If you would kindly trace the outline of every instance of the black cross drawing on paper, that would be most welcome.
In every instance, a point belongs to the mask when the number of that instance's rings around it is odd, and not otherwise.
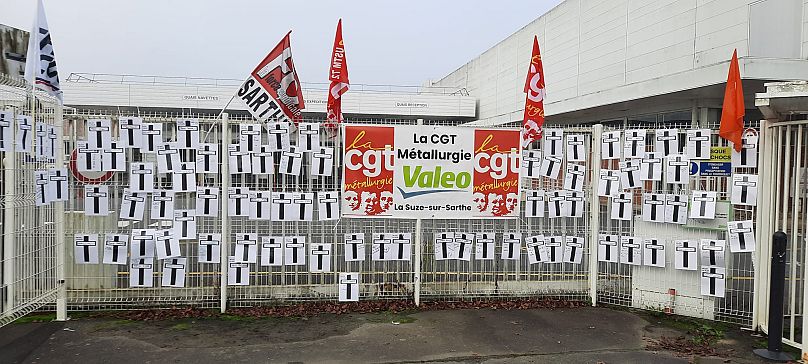
[[[601,180],[605,181],[605,189],[604,193],[607,195],[612,195],[613,182],[618,180],[619,178],[614,171],[609,170],[601,171]]]
[[[76,246],[81,246],[83,249],[83,260],[86,264],[90,262],[90,247],[95,247],[98,242],[95,240],[91,240],[91,235],[82,235],[80,239],[75,242]]]
[[[268,132],[271,135],[275,135],[276,148],[273,149],[277,150],[283,150],[283,137],[285,134],[288,138],[288,129],[281,124],[276,122]]]
[[[49,176],[49,180],[51,183],[55,183],[56,187],[56,200],[63,200],[63,183],[66,188],[67,179],[67,175],[63,171],[59,169],[54,169]]]
[[[302,153],[298,153],[296,147],[290,147],[291,150],[282,153],[283,157],[286,158],[287,164],[286,174],[292,174],[293,172],[293,166],[296,158],[297,159],[302,158]]]
[[[352,286],[358,284],[358,279],[354,278],[351,274],[346,274],[346,279],[344,279],[340,280],[340,283],[346,286],[346,299],[351,301],[353,297],[352,292]]]
[[[682,200],[682,196],[678,195],[667,195],[667,204],[672,206],[672,215],[671,222],[677,223],[679,222],[680,214],[681,209],[685,208],[688,204],[684,201],[680,201]]]
[[[173,237],[173,235],[171,231],[170,230],[166,230],[159,233],[162,234],[157,236],[157,241],[162,243],[165,249],[166,255],[167,257],[171,257],[173,254],[171,245],[171,241]]]
[[[263,203],[270,203],[270,198],[265,196],[265,192],[255,192],[255,196],[250,198],[250,202],[255,203],[256,219],[263,219]]]
[[[541,248],[544,244],[543,239],[540,235],[539,237],[533,237],[529,238],[532,239],[527,243],[527,247],[533,251],[535,258],[537,261],[541,261],[541,253],[540,255]]]
[[[146,241],[153,241],[156,237],[153,235],[148,235],[148,230],[140,230],[138,235],[134,235],[132,238],[133,242],[135,241],[139,241],[139,256],[144,257],[146,254]]]
[[[351,253],[351,260],[357,260],[359,259],[358,252],[358,246],[365,243],[364,242],[364,241],[359,239],[359,235],[357,234],[351,234],[349,239],[347,239],[345,243],[351,247],[348,251],[352,252]]]
[[[195,177],[195,172],[194,165],[189,162],[187,163],[180,163],[180,170],[173,172],[181,175],[181,186],[180,191],[188,191],[191,177]]]
[[[29,118],[25,117],[18,117],[18,128],[21,132],[21,145],[23,150],[27,150],[28,146],[26,144],[29,138],[29,129],[30,131],[32,126],[29,122]]]
[[[112,261],[116,264],[119,260],[119,247],[125,247],[126,241],[121,240],[121,235],[111,235],[111,240],[107,240],[106,244],[112,247]]]
[[[668,163],[669,167],[674,168],[674,182],[681,182],[683,178],[682,173],[684,168],[685,175],[687,172],[686,167],[689,166],[689,161],[685,160],[680,154],[670,159]]]
[[[99,148],[103,147],[103,136],[104,132],[110,132],[110,126],[104,126],[102,121],[98,120],[92,122],[92,126],[89,126],[88,131],[95,134],[95,142],[96,140],[95,146]]]
[[[724,274],[717,273],[717,268],[713,267],[709,267],[709,273],[702,272],[702,277],[709,278],[710,282],[709,292],[712,296],[716,294],[716,288],[717,284],[716,280],[720,279],[724,280]]]
[[[11,125],[11,121],[5,119],[5,113],[0,113],[0,150],[5,150],[7,147],[5,141],[7,133],[6,128],[9,128]]]
[[[164,263],[164,269],[170,270],[170,285],[172,286],[176,285],[177,275],[179,270],[185,270],[185,265],[179,263],[178,257]]]
[[[323,262],[327,255],[330,259],[330,249],[325,249],[325,246],[322,244],[318,244],[316,249],[312,249],[310,253],[317,257],[317,266],[316,270],[321,271],[323,270]]]
[[[579,190],[578,185],[583,178],[585,173],[582,167],[578,165],[572,164],[567,164],[567,172],[571,179],[570,189],[575,190]]]
[[[48,177],[47,173],[37,173],[35,183],[37,185],[40,191],[40,201],[43,205],[47,203],[47,193],[48,185],[50,182]]]
[[[56,133],[56,129],[55,127],[52,127],[48,128],[48,134],[47,136],[49,140],[50,144],[50,152],[51,152],[49,156],[52,158],[55,158],[56,152],[56,143],[58,138],[58,134]],[[1,127],[0,130],[0,143],[2,143],[2,136]]]
[[[136,123],[134,118],[126,118],[123,122],[119,123],[119,127],[121,130],[125,130],[126,134],[127,141],[127,145],[131,147],[136,145],[135,138],[135,130],[141,130],[142,125],[140,123]]]
[[[117,156],[124,153],[124,149],[120,148],[117,147],[117,142],[111,142],[111,146],[112,146],[107,153],[111,156],[110,157],[111,170],[116,170],[118,169]]]
[[[312,150],[313,138],[314,134],[319,134],[319,128],[317,128],[315,124],[304,124],[302,128],[298,131],[305,136],[306,143],[306,150]]]
[[[174,167],[172,160],[172,156],[178,153],[178,149],[172,149],[171,144],[164,144],[161,150],[158,150],[158,155],[163,156],[166,166],[167,170],[172,171]]]
[[[253,124],[243,124],[240,133],[243,136],[247,143],[247,152],[253,152],[255,147],[254,142],[254,135],[260,135],[260,130],[256,130],[257,125]]]
[[[538,217],[540,214],[539,207],[540,209],[540,204],[544,202],[544,193],[541,191],[537,191],[529,191],[526,200],[528,201],[530,208],[530,213],[529,217]]]
[[[626,134],[626,140],[630,142],[631,157],[634,157],[638,155],[639,142],[645,140],[644,130],[642,135],[639,130],[632,130]]]
[[[130,218],[135,218],[137,208],[137,204],[145,202],[145,197],[139,196],[135,193],[130,193],[123,196],[124,201],[129,201],[129,205],[128,216]]]
[[[325,172],[326,159],[329,161],[333,159],[333,153],[328,153],[328,149],[324,147],[320,147],[320,153],[314,153],[313,156],[317,170],[319,175],[323,175]]]
[[[515,234],[509,234],[503,239],[503,243],[508,245],[508,259],[512,259],[514,256],[514,246],[520,243]]]
[[[142,286],[145,285],[145,271],[152,268],[152,264],[146,264],[146,259],[139,259],[137,264],[132,264],[132,269],[134,269],[138,270],[138,286]]]
[[[269,253],[269,264],[272,265],[276,264],[276,258],[279,253],[276,253],[276,251],[282,248],[282,244],[280,242],[276,242],[276,237],[267,237],[268,243],[263,243],[263,248],[267,249]]]
[[[605,235],[599,242],[599,244],[603,245],[605,248],[605,259],[608,263],[612,261],[611,252],[611,247],[614,246],[616,247],[618,243],[616,240],[611,240],[614,238],[613,237],[609,235]]]
[[[458,259],[464,259],[464,255],[466,247],[471,245],[471,240],[467,237],[465,233],[458,233],[458,234],[455,239],[456,243],[460,244],[459,245],[458,255]]]
[[[146,128],[143,132],[144,135],[146,135],[147,143],[147,151],[151,152],[155,151],[155,139],[158,137],[162,138],[162,125],[159,129],[155,124],[146,124]]]
[[[578,249],[582,249],[583,248],[583,244],[579,241],[581,239],[577,237],[567,237],[566,245],[571,248],[570,249],[570,257],[569,261],[570,263],[574,263],[576,261],[576,257],[578,253]]]
[[[204,261],[213,262],[212,257],[213,259],[213,247],[220,245],[220,241],[215,239],[214,234],[207,234],[204,239],[200,239],[199,244],[206,247],[205,253],[206,252]]]
[[[101,187],[95,186],[97,187],[92,187],[90,191],[85,194],[86,198],[91,198],[93,201],[93,214],[99,214],[100,212],[101,199],[108,196],[108,192],[101,192]]]
[[[272,153],[267,150],[270,149],[266,146],[261,146],[260,152],[252,154],[257,158],[257,163],[253,163],[258,165],[258,169],[259,170],[255,171],[255,166],[253,169],[255,174],[269,174],[268,162],[272,156]]]
[[[85,160],[85,171],[93,171],[93,155],[100,151],[96,149],[90,149],[86,142],[83,147],[80,147],[77,151],[77,153],[82,154]]]
[[[380,234],[378,238],[379,239],[374,239],[373,244],[379,246],[379,254],[378,259],[381,260],[386,260],[385,257],[385,250],[386,252],[385,246],[391,244],[392,242],[393,241],[382,234]]]
[[[580,159],[579,152],[579,148],[583,148],[583,140],[582,136],[578,135],[574,135],[569,137],[567,145],[570,146],[572,156],[573,156],[572,160],[578,160]]]
[[[145,191],[145,179],[146,175],[154,174],[151,168],[147,169],[145,164],[141,163],[133,164],[133,169],[131,173],[138,175],[138,186],[134,190],[141,191]]]
[[[533,151],[528,151],[527,155],[523,157],[524,160],[527,164],[527,176],[530,177],[534,177],[533,172],[535,163],[539,162],[539,157],[536,156],[539,154]]]
[[[654,177],[654,170],[655,170],[654,166],[662,162],[660,158],[656,158],[657,153],[649,153],[647,154],[651,157],[642,159],[642,163],[646,165],[647,167],[648,174],[647,175],[647,179],[651,181]]]
[[[659,199],[657,194],[649,194],[644,201],[645,204],[650,205],[650,220],[654,222],[658,221],[657,216],[658,214],[657,209],[664,205],[665,201]]]
[[[635,187],[635,173],[639,171],[640,167],[634,163],[630,161],[626,161],[621,169],[621,172],[625,173],[627,177],[629,187]]]
[[[612,199],[613,203],[618,204],[618,214],[619,218],[624,219],[626,218],[626,206],[632,203],[631,194],[627,193],[620,193],[617,198]]]
[[[679,246],[675,247],[677,251],[682,253],[682,265],[685,269],[689,267],[689,258],[690,254],[695,254],[696,250],[696,247],[691,247],[688,241],[681,241]]]
[[[607,146],[606,150],[608,151],[607,158],[613,158],[615,155],[615,150],[614,148],[616,143],[619,142],[619,132],[610,132],[603,134],[602,140]]]
[[[549,202],[552,202],[555,209],[555,213],[552,215],[558,217],[562,215],[561,212],[561,207],[562,201],[566,200],[565,193],[562,191],[554,191],[553,190],[552,195],[549,199]]]
[[[645,248],[650,250],[651,252],[651,265],[657,265],[658,255],[658,251],[663,250],[664,250],[664,245],[657,243],[659,242],[655,239],[651,239],[648,243],[645,244]]]
[[[405,239],[404,234],[398,234],[398,239],[395,239],[391,242],[398,245],[398,260],[403,260],[404,258],[404,246],[409,244],[410,243],[409,239]]]
[[[185,143],[184,148],[193,148],[192,138],[193,132],[199,130],[199,126],[193,121],[195,120],[187,119],[184,120],[179,120],[177,125],[177,129],[178,133],[183,132],[184,139]]]
[[[734,181],[734,185],[741,188],[740,196],[741,202],[746,203],[748,202],[748,189],[756,186],[756,181],[751,181],[747,175],[742,175],[738,180]]]
[[[751,227],[745,227],[743,222],[737,222],[735,227],[730,227],[730,234],[737,234],[739,243],[740,250],[746,250],[746,240],[745,235],[753,233]]]
[[[448,245],[452,243],[453,241],[453,237],[450,237],[452,233],[441,233],[440,238],[436,239],[436,243],[440,244],[441,250],[441,259],[448,259]]]
[[[36,130],[37,142],[37,154],[40,156],[45,156],[45,145],[44,140],[47,135],[47,133],[45,129],[46,125],[40,122],[36,125],[37,132]]]
[[[723,253],[725,247],[718,245],[716,241],[711,240],[706,243],[702,245],[702,249],[708,251],[709,265],[717,265],[718,253]]]
[[[326,216],[327,220],[332,218],[332,210],[336,204],[338,200],[336,196],[336,192],[326,192],[320,194],[320,202],[325,208]]]
[[[249,262],[250,248],[256,245],[257,241],[251,238],[250,234],[242,234],[240,239],[236,241],[236,244],[242,246],[242,262]]]
[[[289,264],[297,264],[299,256],[298,255],[298,249],[302,249],[304,247],[304,243],[299,243],[297,237],[292,237],[291,239],[292,243],[287,243],[286,246],[288,248],[292,248],[293,261]]]
[[[197,193],[197,198],[202,200],[203,215],[207,215],[211,214],[211,201],[218,199],[218,194],[214,194],[212,188],[205,188],[201,190],[203,191]]]
[[[550,156],[556,156],[557,144],[561,142],[563,132],[559,133],[558,131],[554,130],[550,130],[545,137],[545,139],[550,145]]]
[[[694,203],[698,203],[699,207],[699,216],[702,217],[706,216],[706,210],[707,204],[715,201],[715,197],[710,197],[708,193],[705,192],[701,193],[694,193]]]
[[[174,195],[167,191],[160,191],[158,196],[152,196],[153,201],[158,201],[159,211],[159,217],[163,218],[168,217],[167,211],[167,206],[168,202],[172,202],[174,198]]]
[[[305,221],[306,213],[312,205],[313,201],[312,199],[308,197],[306,193],[300,193],[297,198],[293,200],[293,203],[298,205],[299,211],[299,221]]]
[[[242,269],[247,268],[248,268],[248,264],[246,263],[230,263],[230,267],[235,269],[235,283],[238,284],[242,283]]]
[[[583,198],[580,192],[572,191],[568,191],[564,201],[569,204],[569,217],[577,217],[577,209],[578,203],[583,203]]]
[[[555,157],[549,156],[547,156],[543,158],[547,163],[547,169],[545,173],[545,176],[550,177],[554,174],[552,173],[558,163],[559,167],[561,163],[561,159]]]
[[[748,155],[748,150],[756,147],[756,144],[749,141],[749,140],[750,139],[745,136],[741,139],[743,144],[740,153],[740,164],[741,166],[745,166],[747,165]]]
[[[232,188],[233,192],[228,195],[229,199],[234,200],[235,208],[235,216],[239,216],[242,215],[242,200],[249,197],[244,193],[242,188]]]
[[[285,213],[286,205],[291,204],[292,200],[286,197],[287,193],[278,193],[277,198],[273,199],[272,204],[277,205],[278,215],[278,219],[282,221],[285,220]]]
[[[206,144],[202,145],[202,149],[197,152],[202,157],[203,165],[203,172],[208,173],[213,171],[211,167],[211,162],[212,156],[216,154],[215,147],[210,144]]]
[[[704,131],[700,130],[696,130],[693,136],[689,137],[690,141],[695,143],[695,157],[698,159],[702,157],[702,143],[707,142],[709,143],[710,138],[710,134],[704,135]]]
[[[478,240],[477,238],[477,243],[482,245],[482,259],[488,259],[488,254],[489,250],[487,246],[492,245],[495,243],[493,238],[489,237],[488,234],[483,234]],[[491,251],[493,252],[493,245]]]
[[[185,238],[189,237],[189,230],[190,221],[195,221],[195,216],[189,215],[189,211],[178,211],[179,216],[174,216],[174,221],[180,223],[181,227],[181,234],[180,238]]]
[[[628,258],[627,263],[634,263],[634,250],[636,249],[640,249],[640,244],[636,243],[634,238],[628,238],[626,243],[623,243],[623,248],[627,248],[627,252]]]
[[[550,262],[553,263],[557,262],[557,251],[562,247],[561,237],[552,236],[545,242],[545,246],[549,249],[550,257]]]
[[[670,145],[671,141],[677,139],[679,135],[671,135],[670,129],[664,129],[661,133],[657,135],[657,141],[662,142],[663,144],[663,150],[664,152],[663,156],[668,156],[670,153]]]

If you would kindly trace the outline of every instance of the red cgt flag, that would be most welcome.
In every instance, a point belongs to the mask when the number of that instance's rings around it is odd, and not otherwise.
[[[544,122],[544,110],[543,101],[546,94],[543,67],[539,48],[538,39],[534,35],[534,41],[532,55],[529,69],[527,75],[524,91],[526,94],[525,108],[522,126],[522,147],[524,148],[534,141],[539,140],[542,136],[542,126]]]
[[[721,117],[719,135],[723,138],[732,142],[736,151],[740,152],[742,148],[742,138],[744,130],[744,125],[745,107],[740,74],[737,56],[737,49],[733,54],[729,69],[724,98]]]
[[[336,135],[336,130],[338,126],[344,119],[341,109],[341,96],[348,90],[349,86],[348,71],[342,34],[342,23],[340,18],[338,23],[333,47],[329,75],[330,84],[327,105],[327,121],[325,125],[327,131],[332,135]]]

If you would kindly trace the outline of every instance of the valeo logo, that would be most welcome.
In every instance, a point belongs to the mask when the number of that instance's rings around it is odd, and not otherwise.
[[[442,171],[441,167],[437,166],[432,170],[425,170],[419,165],[415,166],[403,165],[404,182],[406,187],[435,188],[440,187],[450,189],[461,189],[470,187],[472,179],[470,172],[452,172]]]

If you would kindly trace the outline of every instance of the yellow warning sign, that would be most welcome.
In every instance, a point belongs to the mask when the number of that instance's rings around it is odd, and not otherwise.
[[[731,163],[731,147],[711,147],[710,158],[709,162],[724,162]]]

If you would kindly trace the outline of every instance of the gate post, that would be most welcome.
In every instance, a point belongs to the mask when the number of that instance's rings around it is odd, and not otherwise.
[[[14,200],[16,196],[16,166],[17,152],[12,149],[10,152],[4,152],[3,201],[3,212],[2,265],[2,282],[0,282],[0,287],[4,286],[5,290],[0,290],[0,313],[9,311],[14,307],[15,269],[15,243],[16,245]],[[16,127],[12,128],[13,139],[16,140]]]
[[[420,306],[421,277],[421,247],[422,241],[421,237],[422,225],[422,219],[416,219],[415,236],[414,279],[414,301],[416,306]]]
[[[601,167],[601,143],[603,128],[602,124],[593,125],[590,145],[591,149],[590,157],[591,173],[589,180],[589,194],[590,232],[588,248],[589,253],[588,260],[588,267],[589,293],[592,306],[596,306],[597,300],[597,285],[598,271],[597,246],[599,235],[599,226],[600,210],[598,193],[597,189],[598,185],[597,183],[599,174]]]
[[[775,150],[773,139],[775,134],[770,120],[761,120],[758,150],[759,194],[755,225],[756,229],[756,241],[763,242],[768,240],[773,234],[773,215],[771,206],[774,199],[777,184],[775,180],[774,166]],[[755,267],[753,294],[752,317],[752,328],[756,329],[767,325],[766,313],[768,309],[769,280],[771,249],[770,244],[759,244],[753,255],[753,259]]]
[[[54,205],[55,242],[56,278],[57,295],[56,302],[56,321],[67,321],[67,311],[66,269],[65,218],[64,209],[65,205],[65,201],[57,201]],[[59,142],[55,155],[56,158],[55,163],[56,168],[64,168],[65,164],[65,157],[63,134],[64,129],[63,110],[61,105],[56,106],[55,122],[57,129],[57,139]]]
[[[220,312],[224,313],[227,307],[228,271],[229,265],[228,261],[229,253],[229,220],[227,204],[228,189],[230,182],[230,178],[227,153],[227,148],[230,142],[229,113],[221,113],[222,122],[221,139],[219,144],[222,149],[220,153],[225,158],[220,158],[222,162],[221,175],[220,203],[221,221],[221,232],[222,236],[220,244]]]

